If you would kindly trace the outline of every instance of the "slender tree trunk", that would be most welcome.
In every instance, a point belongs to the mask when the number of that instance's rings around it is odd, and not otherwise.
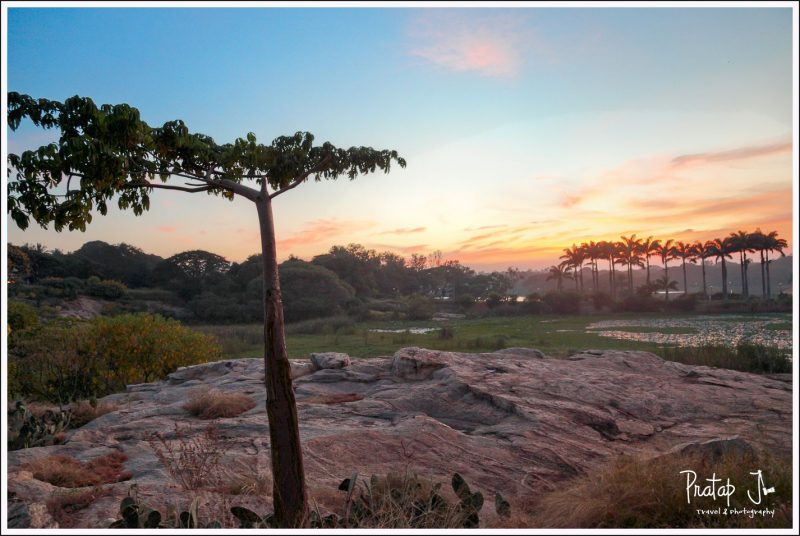
[[[646,269],[647,273],[646,278],[646,282],[649,287],[650,284],[650,269],[649,258],[649,254],[646,254]]]
[[[610,295],[613,299],[615,291],[614,276],[614,264],[613,259],[609,256],[609,285]]]
[[[307,524],[308,510],[301,443],[295,398],[292,386],[291,369],[286,350],[283,317],[283,310],[279,280],[274,223],[271,202],[263,192],[256,202],[260,225],[264,279],[263,290],[264,320],[265,382],[267,394],[266,403],[269,426],[273,479],[273,501],[275,518],[280,527],[299,528]]]
[[[749,298],[749,290],[748,269],[748,260],[746,255],[746,251],[743,251],[743,278],[744,292],[745,298]]]
[[[760,252],[760,266],[761,270],[762,292],[762,297],[766,297],[767,295],[766,278],[765,273],[764,252],[762,249]]]
[[[582,260],[579,266],[580,287],[580,292],[584,294],[584,286],[583,269]]]
[[[702,277],[703,285],[703,294],[705,299],[708,300],[708,295],[706,282],[706,278],[705,263],[704,259],[701,258]]]
[[[724,300],[728,300],[727,273],[727,269],[725,259],[723,255],[722,260],[722,284],[723,290]]]
[[[665,301],[668,301],[669,297],[669,284],[668,267],[666,259],[664,262],[665,288]]]
[[[770,270],[769,272],[770,266],[770,261],[768,255],[770,251],[766,250],[765,253],[766,280],[767,298],[771,298],[771,291]]]
[[[686,270],[686,263],[685,256],[682,261],[683,278],[684,282],[684,295],[688,295],[687,275]]]

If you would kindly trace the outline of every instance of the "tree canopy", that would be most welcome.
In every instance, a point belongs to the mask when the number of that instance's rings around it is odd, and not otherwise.
[[[75,96],[61,102],[8,92],[8,125],[14,131],[26,117],[38,127],[60,130],[59,141],[19,154],[9,154],[9,188],[8,211],[19,227],[25,230],[32,219],[43,227],[53,222],[55,229],[84,230],[91,221],[93,209],[105,215],[110,201],[116,196],[118,208],[133,210],[137,215],[150,208],[150,193],[157,188],[224,196],[231,200],[236,193],[254,201],[261,195],[276,196],[295,187],[310,178],[319,181],[346,176],[353,179],[360,174],[381,170],[388,172],[394,159],[403,168],[406,162],[394,150],[376,150],[369,147],[338,148],[328,142],[314,146],[314,135],[304,132],[275,138],[270,145],[259,144],[252,132],[232,143],[218,144],[210,136],[191,132],[182,120],[168,121],[160,127],[152,127],[142,120],[138,110],[127,104],[97,106],[91,98]],[[184,179],[184,185],[167,184],[169,177]],[[55,188],[64,185],[66,190],[56,193]]]

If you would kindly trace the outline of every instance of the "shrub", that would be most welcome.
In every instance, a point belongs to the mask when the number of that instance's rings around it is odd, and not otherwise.
[[[687,294],[685,295],[681,295],[675,299],[668,301],[664,306],[669,310],[680,312],[690,312],[695,310],[697,303],[697,294]]]
[[[114,317],[98,317],[86,322],[67,320],[53,321],[35,330],[27,330],[9,352],[9,380],[14,392],[34,399],[51,401],[64,405],[72,401],[124,390],[126,385],[151,381],[162,378],[179,367],[216,360],[220,355],[220,348],[215,338],[190,330],[177,321],[150,314],[126,314]]]
[[[168,440],[164,434],[158,433],[152,435],[148,440],[149,445],[172,478],[185,490],[196,490],[220,481],[220,462],[227,448],[221,436],[213,424],[207,427],[202,434],[190,435],[191,428],[181,429],[176,421],[174,432],[174,440]]]
[[[256,404],[251,398],[244,394],[240,393],[227,393],[212,389],[210,390],[204,390],[194,393],[190,398],[182,407],[191,414],[202,419],[228,418],[235,417],[253,408]]]
[[[132,475],[128,472],[123,471],[123,464],[127,459],[126,454],[115,451],[107,455],[96,458],[83,463],[69,456],[61,455],[55,455],[37,459],[27,464],[25,468],[30,471],[35,479],[46,482],[58,487],[75,488],[125,481],[130,479]]]
[[[110,412],[115,411],[120,407],[116,404],[107,402],[95,403],[86,400],[82,400],[72,404],[67,408],[70,415],[70,419],[69,424],[71,428],[77,428],[81,427],[95,419]]]
[[[435,305],[432,299],[416,294],[409,297],[407,301],[406,315],[409,320],[430,320],[435,311]]]
[[[658,300],[648,295],[641,295],[640,294],[627,296],[617,303],[615,310],[619,312],[651,312],[660,311],[663,306],[663,300]]]
[[[580,295],[572,291],[552,291],[544,294],[543,301],[551,312],[559,314],[576,314],[579,312],[581,299]]]
[[[35,308],[25,303],[9,299],[7,313],[8,324],[13,332],[11,333],[35,327],[39,322],[37,313]]]
[[[116,300],[121,298],[127,294],[127,287],[121,282],[113,280],[100,280],[97,276],[92,276],[87,281],[87,293],[92,296],[103,299],[112,300]]]

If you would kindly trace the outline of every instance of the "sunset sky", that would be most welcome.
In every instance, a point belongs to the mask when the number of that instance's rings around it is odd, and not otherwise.
[[[723,236],[734,230],[776,230],[792,244],[792,33],[790,8],[734,9],[541,9],[21,9],[8,10],[8,90],[58,100],[77,94],[91,97],[98,103],[130,103],[151,126],[181,117],[191,130],[208,134],[222,144],[253,131],[262,142],[300,130],[313,132],[319,142],[397,149],[408,161],[408,168],[336,182],[308,183],[275,200],[280,258],[293,254],[307,259],[337,244],[357,243],[406,255],[436,251],[477,269],[540,268],[555,262],[563,247],[588,240],[619,239],[620,234],[695,240]],[[206,249],[238,262],[259,250],[256,212],[251,202],[156,190],[150,212],[140,217],[116,210],[94,220],[85,233],[44,230],[34,225],[23,233],[7,218],[9,243],[37,243],[71,252],[89,239],[128,243],[165,257],[189,249]],[[54,135],[26,125],[9,135],[9,151],[17,152],[52,141]]]

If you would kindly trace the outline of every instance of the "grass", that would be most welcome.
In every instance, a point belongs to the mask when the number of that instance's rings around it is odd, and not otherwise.
[[[719,457],[677,454],[663,456],[649,460],[630,458],[620,458],[605,469],[563,484],[561,489],[545,495],[531,505],[532,517],[526,521],[530,526],[556,528],[789,528],[792,523],[792,468],[790,460],[782,460],[752,453],[745,454],[730,452]],[[694,497],[687,503],[685,470],[694,470],[701,487],[708,484],[705,480],[715,474],[725,483],[729,479],[736,488],[730,499],[730,508],[767,509],[774,510],[774,516],[758,516],[698,513],[698,509],[710,510],[727,507],[725,498]],[[761,505],[754,505],[747,496],[747,489],[755,494],[756,478],[749,473],[763,470],[764,485],[775,488],[775,493],[762,497]]]
[[[77,428],[81,427],[95,419],[110,412],[115,411],[119,408],[118,404],[104,402],[92,404],[88,401],[83,400],[73,403],[69,406],[70,416],[70,428]]]
[[[699,347],[677,348],[664,348],[657,350],[657,354],[669,361],[675,361],[687,364],[716,367],[748,372],[767,374],[772,373],[792,373],[792,364],[786,352],[782,350],[765,346],[745,343],[741,343],[733,348],[712,345]]]
[[[120,452],[115,451],[110,454],[93,459],[83,463],[69,456],[57,455],[40,458],[29,463],[26,468],[30,471],[35,479],[49,483],[55,486],[66,488],[77,488],[124,481],[131,479],[131,474],[123,470],[123,463],[127,460],[127,456]]]
[[[287,346],[290,358],[306,358],[310,352],[335,351],[363,358],[390,356],[404,346],[418,346],[438,350],[480,353],[511,347],[525,347],[538,348],[548,355],[563,357],[587,348],[602,349],[643,350],[666,355],[675,360],[698,359],[697,364],[716,366],[706,355],[683,348],[668,352],[651,342],[621,340],[602,336],[597,332],[586,329],[590,324],[605,320],[633,320],[686,317],[693,315],[649,313],[632,313],[608,315],[539,315],[454,320],[446,322],[422,321],[375,321],[354,323],[334,318],[329,325],[322,320],[286,325]],[[263,325],[258,324],[228,326],[202,326],[195,328],[218,337],[226,354],[233,358],[260,357],[262,352]],[[693,333],[693,328],[614,327],[614,329],[634,332]],[[395,330],[408,330],[415,327],[437,327],[436,331],[424,334],[415,334],[405,331],[398,333],[378,333],[370,331],[374,329]],[[764,319],[756,315],[749,315],[756,319]]]
[[[203,419],[229,418],[238,416],[243,413],[255,407],[255,403],[251,398],[244,394],[240,393],[228,393],[213,389],[203,389],[192,394],[189,399],[182,407],[194,416]]]
[[[51,516],[58,524],[60,528],[78,528],[77,521],[73,514],[88,507],[96,500],[101,497],[109,495],[112,491],[107,488],[99,487],[81,490],[74,490],[66,492],[56,492],[48,499],[46,504],[48,512]]]

